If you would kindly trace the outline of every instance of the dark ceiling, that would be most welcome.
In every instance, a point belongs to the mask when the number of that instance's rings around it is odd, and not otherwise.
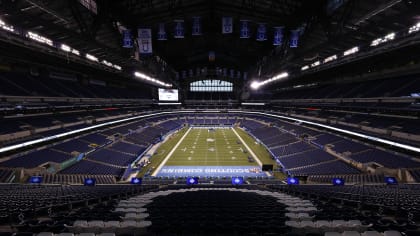
[[[403,30],[416,23],[420,18],[419,1],[411,0],[256,0],[116,0],[96,0],[98,10],[97,14],[93,14],[80,4],[79,0],[0,0],[0,18],[25,29],[32,30],[73,47],[121,65],[124,69],[145,68],[157,75],[161,70],[156,55],[166,61],[169,66],[166,70],[173,72],[204,66],[230,68],[248,72],[254,77],[261,70],[261,77],[266,77],[283,70],[295,70],[318,58],[323,58],[350,48],[356,45],[369,43],[373,39],[395,31]],[[122,48],[122,37],[118,27],[118,23],[133,30],[139,27],[150,27],[156,33],[159,23],[166,23],[168,34],[175,19],[185,19],[186,35],[185,39],[175,39],[169,34],[167,41],[153,40],[154,56],[138,61],[134,59],[134,50]],[[256,41],[254,33],[251,39],[239,39],[238,24],[241,19],[251,20],[251,30],[255,33],[256,23],[267,23],[268,29],[277,26],[285,26],[285,32],[301,27],[303,31],[298,48],[288,48],[287,39],[282,46],[272,46],[272,30],[268,32],[269,40],[262,42]],[[231,16],[234,20],[234,34],[227,35],[221,34],[221,20],[222,16]],[[193,15],[202,17],[203,36],[191,36],[191,23]],[[208,57],[209,50],[216,53],[216,61],[209,64]],[[335,9],[330,6],[334,3],[339,3]]]

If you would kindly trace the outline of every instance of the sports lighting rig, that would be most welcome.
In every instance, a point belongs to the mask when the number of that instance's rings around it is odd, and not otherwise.
[[[275,76],[271,77],[271,78],[260,82],[258,81],[253,81],[250,86],[251,86],[251,88],[255,90],[260,88],[262,86],[272,82],[277,81],[281,79],[289,77],[287,72],[283,72],[283,73],[278,74]]]
[[[168,83],[164,83],[164,82],[157,79],[151,77],[145,74],[139,72],[135,72],[134,75],[138,78],[148,81],[149,81],[156,84],[166,87],[171,87],[172,85]]]

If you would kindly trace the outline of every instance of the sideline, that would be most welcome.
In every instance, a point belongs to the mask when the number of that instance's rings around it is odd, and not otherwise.
[[[166,163],[178,147],[188,134],[191,130],[192,128],[190,127],[187,131],[177,143],[167,155],[161,163],[152,174],[151,176],[155,177],[160,171],[161,169]]]

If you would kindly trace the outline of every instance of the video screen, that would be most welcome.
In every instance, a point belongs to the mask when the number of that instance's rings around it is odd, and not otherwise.
[[[178,95],[178,90],[176,89],[165,89],[159,88],[158,91],[159,97],[159,101],[177,101],[179,100]]]

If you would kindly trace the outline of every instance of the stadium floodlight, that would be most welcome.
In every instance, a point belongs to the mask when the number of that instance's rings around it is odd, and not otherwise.
[[[122,67],[118,65],[114,64],[113,67],[118,70],[121,71],[122,69]]]
[[[98,58],[90,54],[86,54],[86,58],[89,60],[93,61],[98,62]]]
[[[420,29],[420,22],[417,23],[417,24],[410,27],[408,31],[409,34],[411,34],[419,31]]]
[[[352,48],[347,50],[342,54],[345,56],[347,56],[358,52],[359,51],[359,47],[354,47]]]
[[[305,71],[306,70],[310,68],[308,67],[310,66],[306,65],[302,67],[301,66],[301,71]]]
[[[312,62],[311,67],[316,67],[320,65],[321,64],[320,61],[317,61],[313,63]]]
[[[71,47],[65,44],[61,44],[60,49],[66,52],[71,52]]]
[[[334,55],[330,56],[324,59],[323,63],[328,63],[329,62],[337,59],[337,55]]]
[[[155,83],[165,87],[172,87],[172,85],[168,83],[164,83],[164,82],[157,79],[151,77],[147,75],[140,72],[135,72],[134,75],[139,78],[142,79],[149,81],[153,83]]]
[[[14,32],[14,27],[12,25],[8,25],[3,21],[0,19],[0,28],[7,31]]]
[[[274,80],[277,80],[288,77],[288,73],[286,72],[282,72],[284,73],[281,73],[271,78]]]
[[[40,43],[45,44],[51,46],[53,46],[53,41],[50,39],[33,32],[29,31],[28,31],[26,35],[26,37],[30,38],[31,39]]]
[[[383,37],[379,38],[376,39],[371,42],[370,46],[377,46],[381,44],[395,39],[395,35],[397,35],[393,32],[391,33],[390,33]]]
[[[253,81],[250,86],[251,86],[251,88],[255,90],[262,86],[263,85],[270,83],[274,81],[275,81],[288,77],[288,73],[286,72],[282,72],[284,73],[280,73],[266,80],[260,82],[256,81]]]
[[[113,64],[105,60],[103,60],[102,63],[107,66],[109,67],[113,67]]]
[[[72,53],[78,56],[80,56],[80,54],[79,50],[73,49],[72,48],[71,53]]]
[[[257,81],[253,81],[250,86],[252,89],[256,90],[260,87],[260,83]]]

